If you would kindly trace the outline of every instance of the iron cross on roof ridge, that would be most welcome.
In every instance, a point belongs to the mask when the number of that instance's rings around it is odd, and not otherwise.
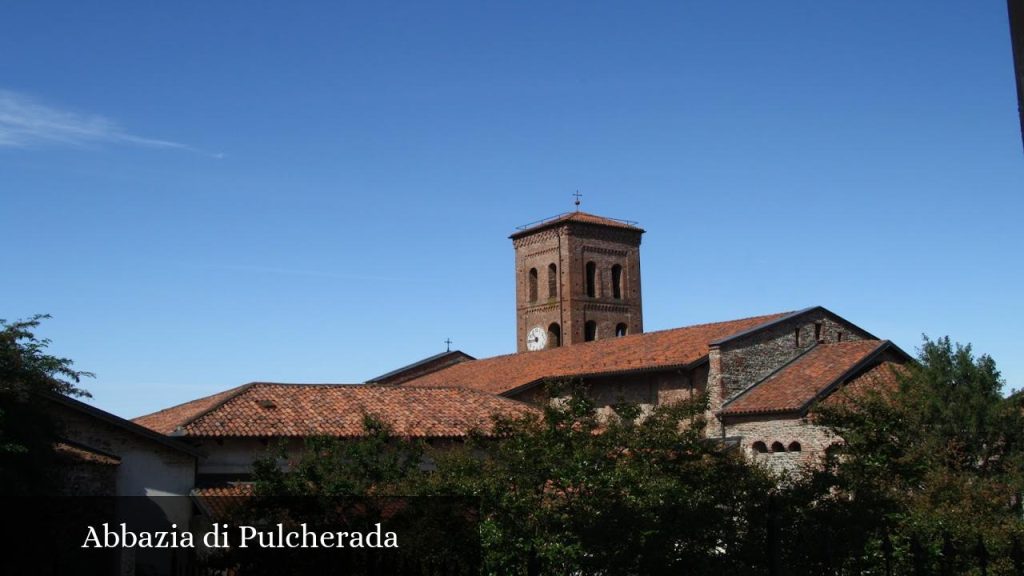
[[[574,205],[575,204],[577,213],[580,209],[580,207],[582,195],[578,190],[572,195],[575,197]]]

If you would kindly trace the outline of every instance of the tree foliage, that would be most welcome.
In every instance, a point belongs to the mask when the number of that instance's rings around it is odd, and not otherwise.
[[[551,390],[554,400],[544,404],[543,416],[498,422],[495,440],[481,439],[472,449],[478,456],[469,460],[456,451],[454,467],[442,459],[433,478],[443,487],[470,492],[481,497],[485,560],[491,573],[506,574],[524,573],[526,558],[539,573],[630,574],[722,573],[755,569],[763,561],[762,495],[771,489],[771,479],[745,464],[737,452],[705,436],[703,416],[706,405],[700,401],[662,404],[643,414],[636,405],[624,404],[600,413],[581,385],[562,383]]]
[[[1024,536],[1024,511],[1020,505],[1024,487],[1024,407],[1019,397],[1004,398],[1001,393],[1003,382],[993,360],[987,355],[975,356],[970,346],[953,345],[948,338],[924,340],[917,363],[907,365],[898,373],[893,387],[854,391],[818,410],[818,422],[831,428],[843,441],[838,449],[829,453],[823,466],[809,469],[804,480],[789,489],[792,540],[820,545],[802,548],[819,551],[818,564],[825,562],[822,535],[840,536],[832,545],[832,560],[845,559],[850,574],[876,564],[885,546],[892,546],[894,560],[909,572],[914,561],[911,545],[919,547],[917,561],[931,562],[956,549],[965,563],[980,540],[1005,559],[1013,538]]]
[[[599,412],[580,386],[563,384],[553,389],[552,401],[545,403],[542,414],[496,421],[488,434],[474,434],[467,443],[431,447],[423,455],[428,466],[411,468],[412,459],[394,456],[402,445],[414,455],[422,447],[372,430],[365,441],[344,441],[333,445],[336,454],[324,453],[319,442],[286,472],[274,467],[281,461],[266,460],[258,467],[257,490],[289,494],[330,492],[340,487],[355,494],[397,494],[472,499],[479,503],[480,532],[486,574],[525,574],[530,569],[544,573],[670,574],[753,570],[763,565],[764,493],[772,488],[772,478],[745,464],[736,452],[704,437],[703,402],[666,403],[644,414],[637,406],[623,404],[608,412]],[[361,484],[349,478],[369,472],[376,481]]]
[[[74,369],[72,360],[51,355],[46,352],[51,340],[37,338],[34,332],[46,315],[37,315],[29,319],[11,322],[0,320],[0,490],[7,494],[38,493],[50,489],[52,477],[49,473],[54,444],[58,436],[56,425],[50,417],[44,395],[59,394],[71,396],[88,396],[87,392],[78,386],[81,379],[92,374]]]
[[[971,573],[979,540],[991,556],[989,574],[1011,573],[1010,544],[1023,535],[1021,496],[1024,491],[1024,395],[1001,396],[1002,380],[992,359],[944,339],[924,341],[918,361],[894,373],[889,385],[855,391],[815,409],[813,420],[832,429],[841,443],[802,474],[781,479],[745,461],[739,452],[706,437],[703,401],[670,403],[648,408],[625,404],[599,410],[579,383],[553,384],[538,413],[515,419],[497,419],[487,434],[474,434],[465,442],[431,446],[392,437],[386,427],[370,418],[363,440],[313,440],[306,454],[283,470],[279,458],[258,466],[258,486],[290,495],[328,493],[471,497],[478,503],[484,574],[719,574],[723,573],[882,574],[888,561],[896,574],[946,566],[954,573]]]

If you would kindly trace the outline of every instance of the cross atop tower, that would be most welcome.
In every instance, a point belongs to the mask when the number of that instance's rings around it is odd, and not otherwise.
[[[447,339],[444,341],[446,344],[447,350],[445,351],[449,352],[451,351],[450,346],[452,342],[453,341],[449,338],[445,338]]]
[[[582,195],[578,190],[572,195],[576,198],[575,199],[574,203],[576,207],[576,211],[579,211],[581,202]]]

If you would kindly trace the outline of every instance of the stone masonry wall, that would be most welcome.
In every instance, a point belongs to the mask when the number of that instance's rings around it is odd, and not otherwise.
[[[761,464],[775,472],[790,473],[798,471],[802,466],[816,464],[824,455],[824,451],[838,439],[825,428],[817,425],[806,418],[771,415],[738,419],[725,425],[725,435],[729,437],[739,436],[741,450],[753,462]],[[763,442],[769,451],[760,453],[753,447],[756,442]],[[784,447],[784,451],[772,452],[772,446],[776,441]],[[797,450],[790,449],[794,442],[799,443],[801,449]]]
[[[599,410],[608,411],[612,405],[622,402],[636,403],[643,411],[648,411],[658,404],[686,400],[697,397],[706,390],[707,370],[706,364],[689,371],[678,369],[586,378],[584,383],[588,388],[588,393],[597,405]],[[516,395],[513,399],[536,404],[544,399],[544,386],[538,386]]]
[[[818,342],[829,343],[869,338],[870,334],[820,309],[815,309],[774,326],[728,342],[711,350],[709,384],[712,412],[717,412],[723,404],[809,349]]]
[[[71,409],[54,404],[54,416],[61,422],[64,437],[69,440],[121,458],[121,462],[117,469],[117,494],[129,496],[187,495],[194,485],[195,457]]]

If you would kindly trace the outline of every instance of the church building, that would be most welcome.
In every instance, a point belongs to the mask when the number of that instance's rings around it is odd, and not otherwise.
[[[396,433],[441,442],[456,440],[475,428],[486,429],[492,415],[514,416],[535,410],[546,381],[571,378],[581,381],[601,407],[627,400],[645,407],[707,394],[708,435],[733,440],[746,454],[774,468],[789,469],[816,458],[835,441],[827,431],[815,425],[810,411],[841,387],[892,385],[895,367],[912,360],[903,350],[821,306],[645,333],[641,285],[640,246],[644,231],[636,223],[597,216],[577,210],[523,227],[511,235],[515,256],[516,353],[479,359],[459,351],[445,352],[397,369],[361,385],[341,384],[300,385],[252,383],[138,418],[134,422],[202,449],[208,455],[198,463],[196,481],[243,478],[271,440],[284,438],[300,449],[302,437],[313,435],[358,436],[363,414],[372,414],[391,424]]]

